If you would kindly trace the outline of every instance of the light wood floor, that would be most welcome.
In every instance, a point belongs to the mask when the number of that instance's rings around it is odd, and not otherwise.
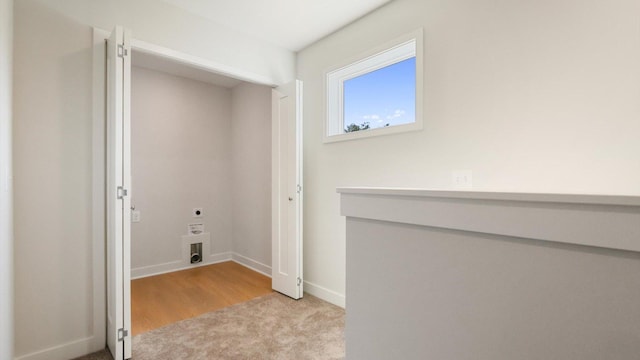
[[[133,280],[131,284],[132,319],[132,334],[136,335],[165,325],[192,317],[271,293],[271,279],[234,262],[229,261],[222,263]]]

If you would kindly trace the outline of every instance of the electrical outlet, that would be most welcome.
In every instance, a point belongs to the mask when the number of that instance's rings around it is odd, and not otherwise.
[[[194,218],[199,218],[203,217],[203,209],[201,208],[194,208],[192,214]]]
[[[458,189],[471,189],[473,186],[473,178],[471,170],[454,170],[452,173],[452,182],[453,188]]]
[[[139,210],[133,210],[131,213],[131,220],[133,223],[137,223],[141,221],[141,215]]]

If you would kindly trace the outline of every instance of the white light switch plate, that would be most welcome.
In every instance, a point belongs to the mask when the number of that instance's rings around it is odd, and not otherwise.
[[[458,189],[471,189],[473,186],[473,175],[471,170],[454,170],[452,173],[452,184],[453,188]]]
[[[141,215],[139,210],[133,210],[131,213],[131,219],[133,223],[137,223],[141,221]]]

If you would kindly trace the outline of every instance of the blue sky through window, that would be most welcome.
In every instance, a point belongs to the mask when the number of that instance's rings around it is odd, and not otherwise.
[[[415,57],[413,57],[366,74],[344,81],[344,127],[353,124],[360,125],[368,122],[371,129],[376,128],[411,123],[415,122],[415,93],[416,89],[415,72]]]

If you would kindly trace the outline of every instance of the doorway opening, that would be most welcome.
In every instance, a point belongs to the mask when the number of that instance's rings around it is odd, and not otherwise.
[[[117,26],[111,35],[97,29],[94,33],[94,162],[94,220],[97,225],[94,232],[95,254],[94,278],[101,279],[101,264],[106,260],[106,305],[96,297],[96,309],[107,308],[105,341],[116,360],[131,358],[131,278],[141,277],[222,262],[231,261],[271,276],[271,288],[297,300],[303,295],[302,254],[301,82],[297,81],[270,89],[260,85],[269,85],[256,76],[228,69],[220,69],[205,60],[132,39],[129,30]],[[151,98],[152,107],[164,109],[160,114],[150,115],[153,127],[143,129],[147,140],[161,147],[149,152],[144,166],[152,164],[151,178],[166,183],[151,194],[158,198],[170,198],[174,192],[183,196],[160,207],[160,212],[174,208],[184,209],[181,213],[161,216],[163,226],[180,224],[179,246],[182,256],[166,262],[133,268],[131,241],[132,225],[143,222],[150,217],[145,211],[151,208],[135,199],[139,181],[132,178],[132,146],[132,108],[132,59],[133,51],[159,56],[162,63],[173,62],[186,67],[199,88],[204,81],[202,69],[215,75],[232,74],[238,79],[254,83],[234,85],[232,90],[242,94],[230,99],[251,98],[249,105],[231,106],[239,110],[223,112],[213,131],[189,132],[190,128],[179,122],[166,130],[157,120],[181,107],[196,119],[201,118],[200,107],[190,103],[162,108],[164,100],[193,99],[185,95],[193,85],[178,86],[179,91]],[[196,175],[178,177],[187,170],[166,170],[176,152],[168,152],[169,158],[160,156],[170,144],[179,143],[173,138],[162,135],[190,134],[177,150],[192,150],[178,164],[201,170],[210,180],[198,180]],[[263,229],[250,221],[253,210],[263,223],[270,224],[270,266],[256,258],[251,231],[264,235]],[[212,206],[201,204],[208,196],[200,196],[198,205],[190,204],[187,211],[181,201],[198,192],[197,181],[219,191]],[[271,107],[257,115],[250,111],[256,110],[254,93],[259,88],[271,93]],[[270,137],[269,160],[261,162],[251,136]],[[253,162],[261,164],[270,170],[270,181],[257,181],[247,166]],[[156,242],[142,247],[142,257],[165,251],[164,245]],[[271,212],[267,216],[254,206],[254,200],[265,193]],[[271,114],[267,132],[257,132],[255,119],[260,117]],[[213,158],[202,157],[207,146],[221,145]],[[216,96],[194,95],[208,102],[217,103]],[[197,261],[191,262],[193,248],[198,249]],[[106,259],[100,250],[106,236]],[[195,128],[210,121],[206,115]],[[204,222],[206,215],[211,217],[213,225]],[[200,133],[214,135],[203,140]],[[155,232],[155,239],[168,235]],[[256,186],[261,190],[256,193],[251,191]],[[165,74],[173,78],[188,77]],[[244,131],[233,131],[235,125]],[[143,96],[153,93],[143,90]],[[104,290],[96,287],[97,294]],[[246,161],[236,161],[244,156]]]
[[[133,336],[152,329],[270,293],[271,239],[271,87],[243,81],[189,66],[179,62],[134,49],[131,53],[131,249],[131,331]]]

